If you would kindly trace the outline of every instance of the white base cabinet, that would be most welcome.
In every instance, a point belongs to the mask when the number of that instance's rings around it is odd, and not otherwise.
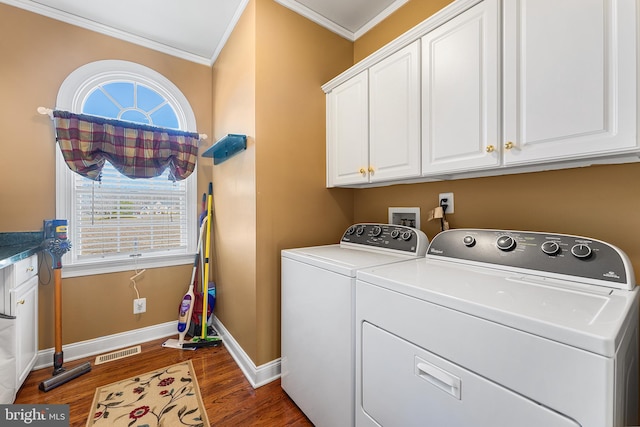
[[[33,276],[17,288],[14,293],[16,325],[16,370],[17,374],[16,385],[16,389],[20,388],[24,381],[35,364],[38,348],[38,276]]]
[[[0,309],[2,313],[14,319],[2,319],[3,325],[1,335],[4,360],[15,360],[10,364],[14,368],[12,372],[3,369],[2,376],[2,404],[12,403],[18,390],[35,364],[38,350],[38,295],[37,254],[6,267],[0,271],[0,288],[2,292]]]

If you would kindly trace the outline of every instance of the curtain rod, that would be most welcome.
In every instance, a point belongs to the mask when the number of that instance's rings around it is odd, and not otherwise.
[[[37,112],[42,115],[48,115],[53,121],[53,109],[47,108],[41,106],[37,108]],[[199,139],[201,140],[205,140],[209,137],[205,134],[199,134]]]

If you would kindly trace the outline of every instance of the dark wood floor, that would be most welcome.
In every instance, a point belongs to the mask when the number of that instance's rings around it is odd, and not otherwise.
[[[142,344],[142,353],[140,354],[94,366],[95,356],[64,363],[65,368],[70,369],[85,361],[91,361],[92,371],[81,376],[48,392],[43,392],[38,389],[40,382],[51,377],[51,367],[31,372],[19,392],[15,404],[70,404],[70,426],[75,427],[85,426],[96,387],[131,377],[138,374],[191,359],[207,412],[211,426],[313,426],[281,388],[279,379],[254,390],[224,346],[187,351],[160,347],[166,338]]]

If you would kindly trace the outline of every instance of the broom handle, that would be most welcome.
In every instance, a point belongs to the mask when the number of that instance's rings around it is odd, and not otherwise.
[[[206,226],[207,230],[206,238],[204,272],[204,278],[202,286],[203,290],[203,302],[201,339],[205,340],[207,336],[208,292],[209,270],[209,264],[211,233],[212,211],[212,183],[209,183],[209,189],[207,199],[207,222]]]

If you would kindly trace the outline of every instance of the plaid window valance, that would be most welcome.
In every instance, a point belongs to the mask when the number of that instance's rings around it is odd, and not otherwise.
[[[181,180],[187,178],[194,170],[198,153],[197,141],[200,134],[168,129],[87,115],[77,114],[59,110],[53,110],[56,132],[56,137],[65,161],[71,170],[92,180],[100,180],[101,172],[106,159],[121,173],[130,178],[150,178],[161,175],[168,166],[170,172],[169,177],[173,180]]]

